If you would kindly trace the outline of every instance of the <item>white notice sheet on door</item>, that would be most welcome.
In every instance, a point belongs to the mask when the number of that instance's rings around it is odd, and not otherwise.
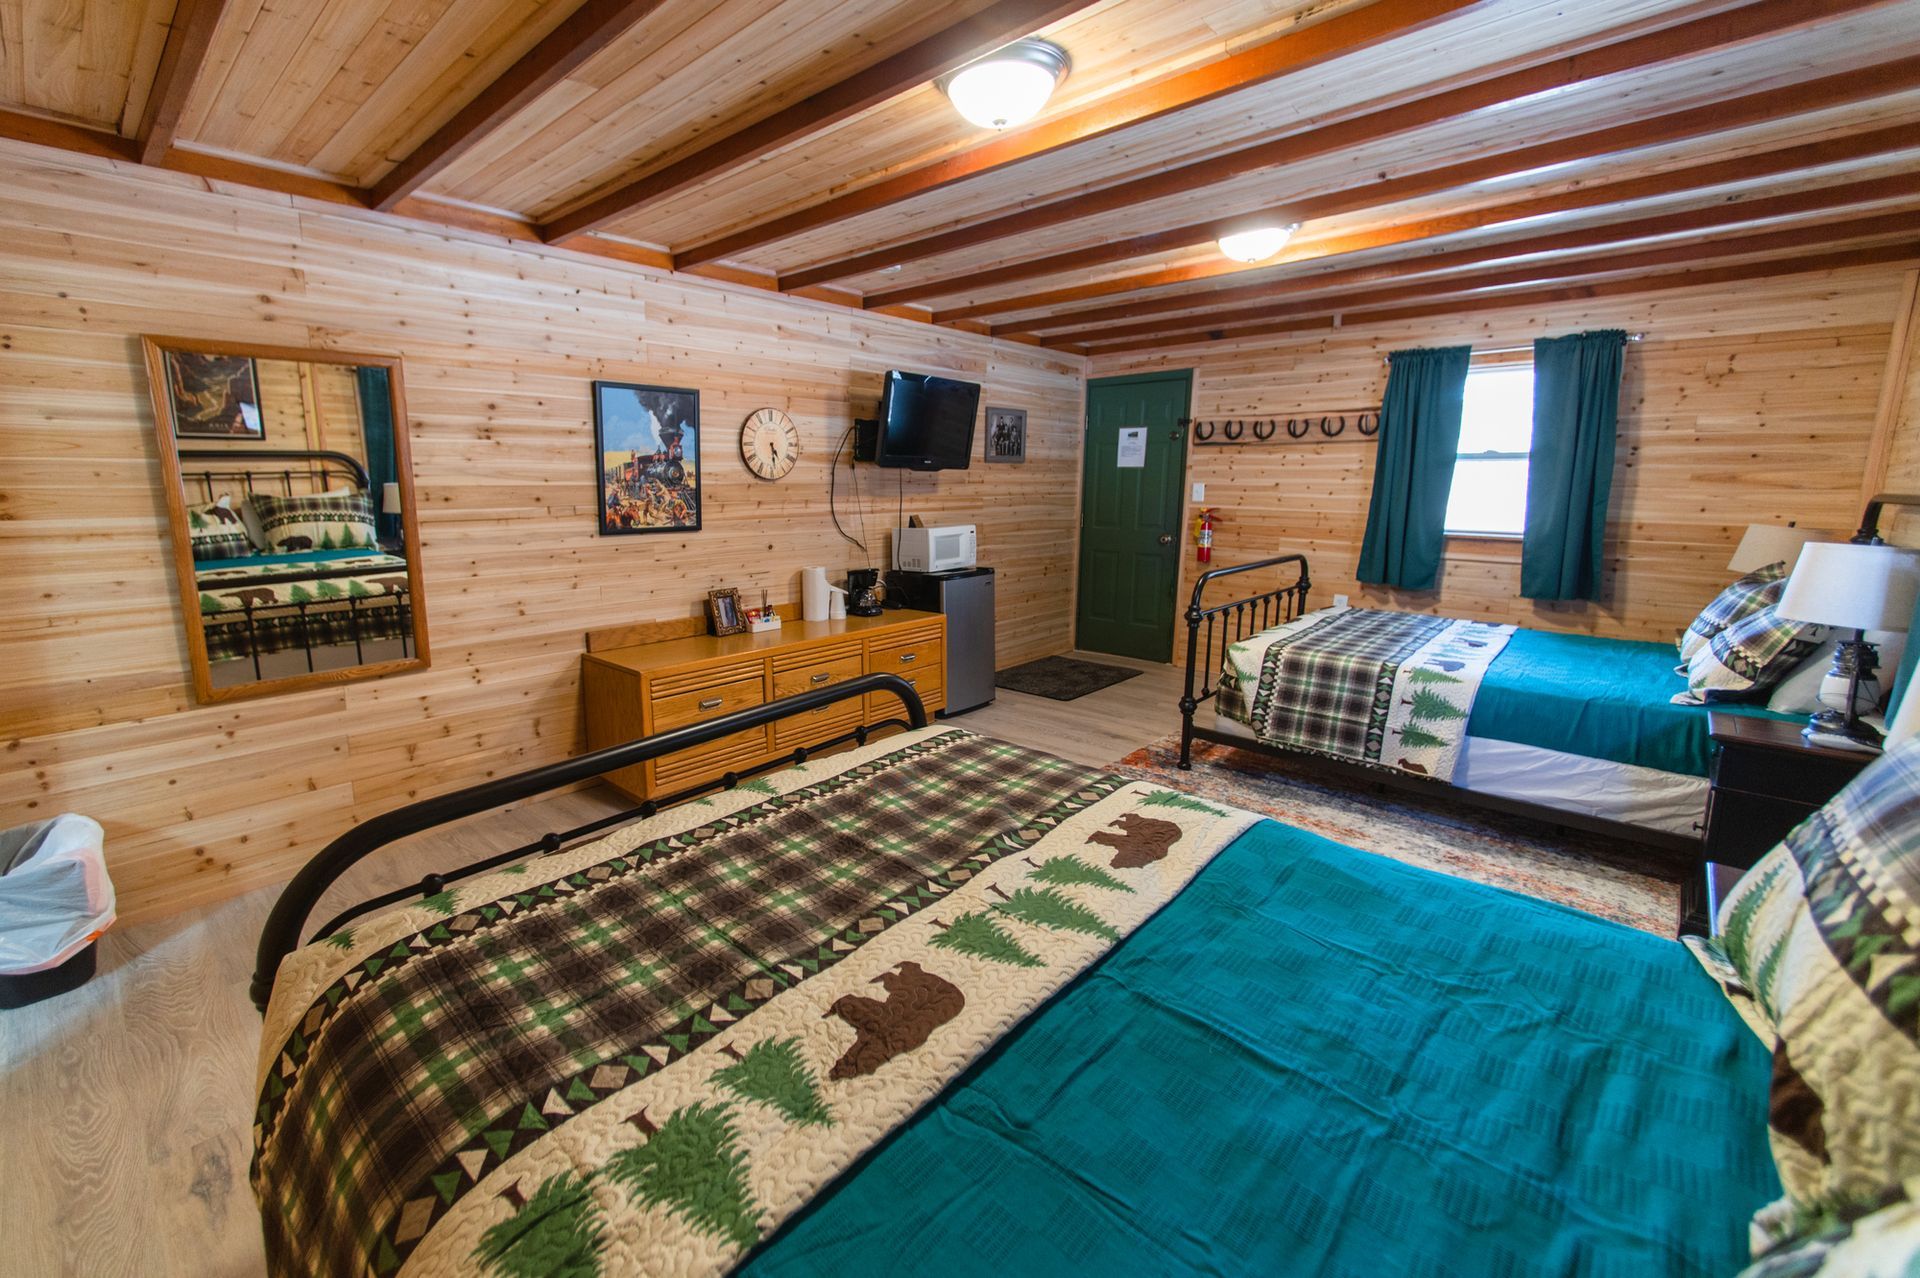
[[[1117,468],[1144,468],[1146,456],[1147,428],[1123,428],[1118,431]]]

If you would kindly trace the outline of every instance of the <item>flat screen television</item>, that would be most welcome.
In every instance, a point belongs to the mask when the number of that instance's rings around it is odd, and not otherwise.
[[[968,469],[981,388],[978,384],[924,374],[894,371],[886,373],[880,406],[876,461],[879,466],[923,470]]]

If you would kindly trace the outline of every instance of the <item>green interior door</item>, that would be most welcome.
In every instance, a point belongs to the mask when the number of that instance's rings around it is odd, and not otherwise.
[[[1092,380],[1089,384],[1083,487],[1076,645],[1080,648],[1158,661],[1171,660],[1182,533],[1185,433],[1179,423],[1188,413],[1191,373],[1179,372]]]

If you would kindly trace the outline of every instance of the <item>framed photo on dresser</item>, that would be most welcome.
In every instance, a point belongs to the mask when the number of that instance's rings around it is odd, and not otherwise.
[[[698,391],[694,390],[597,381],[593,383],[595,445],[599,498],[599,530],[603,535],[697,531],[701,528]]]

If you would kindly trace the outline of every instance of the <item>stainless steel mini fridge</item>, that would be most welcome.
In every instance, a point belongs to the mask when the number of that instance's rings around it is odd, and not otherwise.
[[[995,574],[992,568],[977,567],[941,573],[887,572],[887,605],[943,613],[947,619],[946,708],[938,713],[945,718],[992,703],[995,693],[994,621],[995,617]]]

